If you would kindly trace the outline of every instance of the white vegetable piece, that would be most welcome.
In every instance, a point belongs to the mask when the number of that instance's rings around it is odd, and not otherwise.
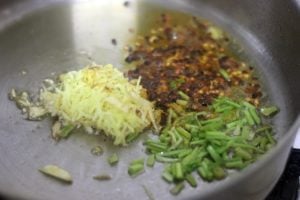
[[[45,174],[55,178],[63,181],[68,183],[72,183],[72,178],[69,172],[64,169],[61,168],[55,165],[47,165],[40,169],[39,170],[39,171]]]

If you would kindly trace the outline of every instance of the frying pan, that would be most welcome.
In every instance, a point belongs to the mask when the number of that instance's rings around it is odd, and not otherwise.
[[[123,0],[103,1],[65,1],[51,0],[47,1],[32,0],[28,1],[1,1],[0,6],[0,171],[0,193],[7,198],[16,199],[149,199],[143,188],[146,187],[155,199],[263,199],[271,190],[283,171],[297,129],[300,125],[299,113],[300,107],[300,69],[299,46],[300,37],[299,14],[300,2],[295,0],[286,1],[232,0],[223,1],[215,0],[130,1],[128,7],[123,6]],[[175,197],[168,192],[170,186],[160,178],[161,164],[135,178],[130,178],[127,173],[127,167],[130,160],[144,156],[142,141],[146,134],[133,144],[125,148],[111,147],[102,137],[76,133],[67,140],[56,143],[50,138],[49,132],[51,124],[50,119],[39,122],[26,121],[12,102],[8,100],[7,93],[12,88],[36,93],[43,79],[70,70],[78,69],[87,64],[94,62],[102,64],[111,63],[118,67],[122,67],[124,54],[122,49],[132,36],[127,29],[132,28],[138,33],[142,33],[152,21],[153,17],[167,10],[176,10],[205,18],[219,26],[229,33],[242,48],[238,52],[239,56],[256,66],[257,71],[272,102],[280,107],[281,111],[274,119],[279,144],[258,161],[243,171],[235,173],[222,181],[207,183],[198,179],[199,184],[196,190],[187,186],[180,195]],[[47,164],[56,164],[66,169],[73,175],[74,183],[70,185],[62,184],[39,173],[37,169]],[[117,166],[110,168],[105,159],[113,152],[117,152],[121,159]],[[104,172],[109,174],[114,178],[106,182],[98,182],[92,179],[93,176]],[[89,150],[96,145],[101,145],[105,152],[101,157],[92,156]],[[110,43],[113,37],[118,41],[116,47]]]

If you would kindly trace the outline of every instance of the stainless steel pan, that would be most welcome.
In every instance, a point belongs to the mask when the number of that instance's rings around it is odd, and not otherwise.
[[[294,0],[287,1],[229,0],[225,1],[207,0],[130,1],[128,8],[124,6],[122,0],[104,1],[67,1],[51,0],[47,1],[31,0],[29,1],[1,1],[0,6],[0,162],[0,193],[6,197],[20,199],[148,199],[142,186],[146,186],[156,199],[237,199],[254,200],[263,199],[273,187],[283,170],[297,129],[300,125],[299,115],[300,105],[300,50],[299,1]],[[220,26],[234,37],[243,48],[240,55],[255,65],[273,102],[280,107],[281,111],[275,120],[279,141],[276,147],[255,164],[242,171],[227,178],[223,181],[210,183],[201,182],[196,190],[188,187],[176,198],[168,193],[169,187],[160,177],[160,165],[133,179],[127,175],[127,165],[131,159],[144,156],[141,140],[126,148],[115,148],[105,144],[102,138],[77,133],[67,140],[56,143],[49,136],[50,120],[39,122],[25,121],[13,103],[8,101],[7,94],[12,87],[36,93],[43,79],[68,70],[77,69],[94,61],[101,64],[111,63],[121,68],[123,60],[122,48],[131,36],[128,29],[132,28],[141,33],[151,21],[151,16],[162,12],[166,9],[173,9],[193,14],[207,19]],[[62,184],[40,174],[36,169],[51,162],[65,168],[73,174],[74,182],[71,186]],[[121,162],[115,167],[110,167],[106,161],[106,156],[115,151],[120,154]],[[109,182],[95,182],[92,177],[102,172],[108,172],[114,177]],[[105,154],[99,158],[90,154],[91,147],[98,144],[105,148]],[[111,44],[111,38],[117,39],[117,47]]]

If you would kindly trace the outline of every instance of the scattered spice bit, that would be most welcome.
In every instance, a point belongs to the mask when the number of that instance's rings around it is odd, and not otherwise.
[[[117,45],[117,41],[114,37],[111,41],[111,42],[113,45]]]
[[[69,172],[64,169],[59,167],[55,165],[47,165],[40,169],[39,170],[39,171],[47,175],[55,178],[59,180],[63,181],[67,183],[72,183],[72,178]]]
[[[106,174],[99,174],[101,175],[94,176],[93,179],[102,181],[105,180],[111,180],[112,178],[110,175]]]
[[[96,156],[101,156],[99,155],[103,154],[103,148],[100,146],[96,146],[91,149],[91,153]]]
[[[130,2],[128,1],[126,1],[122,4],[126,7],[129,7],[130,6]]]

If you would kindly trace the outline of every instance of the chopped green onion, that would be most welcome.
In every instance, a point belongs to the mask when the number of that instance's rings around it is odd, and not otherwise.
[[[239,148],[239,147],[235,149],[236,154],[239,156],[243,159],[248,160],[252,159],[252,158],[251,154],[241,148]]]
[[[244,167],[244,162],[243,164],[242,160],[237,160],[235,161],[229,161],[225,163],[225,165],[227,168],[231,168],[240,169]]]
[[[259,133],[267,131],[268,132],[272,130],[272,127],[269,125],[266,125],[262,126],[263,127],[257,129],[256,132],[257,133]]]
[[[181,183],[186,180],[192,187],[196,187],[197,183],[192,174],[196,169],[202,179],[208,181],[224,179],[227,175],[227,169],[241,169],[252,163],[262,154],[272,147],[276,142],[272,134],[272,127],[265,123],[265,120],[261,119],[262,114],[256,110],[255,106],[245,101],[237,101],[227,98],[222,97],[215,100],[206,112],[194,112],[182,113],[175,107],[180,105],[172,103],[168,112],[167,124],[161,133],[158,140],[146,140],[145,145],[152,154],[148,157],[147,162],[154,159],[158,162],[169,163],[165,168],[162,178],[168,182],[173,183]],[[183,101],[182,107],[189,101],[184,99],[177,102]]]
[[[162,143],[160,142],[156,142],[151,140],[147,140],[145,144],[146,144],[147,148],[151,151],[156,153],[158,152],[162,152],[167,150],[167,144]]]
[[[146,163],[148,167],[153,167],[155,163],[155,155],[153,154],[151,155],[149,155]]]
[[[207,150],[210,156],[218,163],[221,161],[221,157],[220,156],[210,144],[207,148]]]
[[[138,164],[142,164],[143,165],[144,164],[144,160],[142,157],[141,159],[137,159],[130,162],[132,163],[129,164],[133,165]]]
[[[187,106],[188,105],[188,101],[184,100],[182,100],[178,99],[177,101],[176,99],[176,103],[182,106]]]
[[[65,126],[60,130],[58,135],[63,138],[65,138],[69,136],[72,131],[75,127],[74,125],[67,125]]]
[[[226,70],[222,69],[220,69],[219,72],[226,81],[230,81],[230,77]]]
[[[178,92],[178,93],[182,99],[186,100],[187,102],[190,98],[188,95],[181,91]]]
[[[225,103],[232,106],[236,108],[241,108],[241,105],[231,100],[227,99],[225,99],[224,102]]]
[[[264,116],[268,117],[276,114],[279,110],[276,106],[271,106],[269,107],[264,107],[260,109],[260,111]]]
[[[214,123],[220,123],[222,121],[221,118],[218,117],[218,118],[209,119],[204,121],[201,121],[201,124],[204,125]]]
[[[249,109],[249,111],[252,117],[256,124],[260,124],[261,121],[259,117],[256,112],[256,109]]]
[[[255,123],[249,111],[249,109],[246,109],[244,112],[246,118],[249,125],[251,125],[251,126],[255,124]]]
[[[170,190],[170,193],[174,195],[178,195],[184,188],[184,184],[181,182],[177,184]]]
[[[234,121],[233,121],[229,123],[226,124],[226,127],[230,129],[231,128],[233,128],[237,126],[241,126],[242,125],[244,121],[242,120],[236,120]]]
[[[126,142],[129,143],[135,140],[139,135],[140,134],[134,133],[130,134],[126,137]]]
[[[175,178],[171,175],[173,174],[171,174],[167,171],[164,171],[162,175],[163,179],[170,183],[172,183],[174,179]]]
[[[205,167],[204,166],[200,166],[197,170],[199,174],[204,180],[211,181],[213,179],[213,175],[211,171]]]
[[[226,140],[230,139],[229,137],[222,132],[218,131],[208,131],[204,134],[206,135],[206,139],[215,140],[219,140],[217,139],[222,140]]]
[[[140,174],[144,171],[144,165],[139,163],[135,164],[131,164],[128,168],[128,174],[131,176],[136,176]]]
[[[269,132],[266,132],[266,135],[271,145],[277,144],[276,143],[276,142]]]
[[[190,174],[189,174],[185,176],[185,180],[193,187],[196,187],[197,185],[196,179]]]
[[[110,165],[114,165],[118,163],[119,159],[116,153],[114,153],[108,158],[108,162]]]
[[[164,157],[179,157],[179,154],[187,151],[188,150],[190,149],[179,149],[177,150],[173,150],[165,152],[160,153],[158,154]]]
[[[207,141],[205,140],[198,140],[190,142],[190,145],[196,145],[194,146],[199,145],[203,145],[207,143]]]
[[[183,128],[182,127],[178,127],[176,128],[175,128],[178,133],[183,137],[189,140],[191,139],[191,134]]]
[[[175,178],[178,180],[180,180],[184,178],[183,169],[182,168],[182,164],[178,162],[176,162],[175,164],[174,162],[175,169],[175,173],[172,175],[174,175],[174,179]]]
[[[212,171],[215,178],[219,180],[223,179],[224,177],[225,179],[226,174],[223,168],[219,166],[215,166]]]
[[[157,153],[155,157],[156,161],[164,163],[171,163],[176,162],[180,159],[175,158],[171,158],[162,156],[158,154]]]
[[[185,149],[178,154],[178,158],[182,158],[185,157],[191,153],[193,151],[190,149]]]
[[[255,109],[255,106],[245,101],[243,101],[242,104],[246,107],[250,109]]]

